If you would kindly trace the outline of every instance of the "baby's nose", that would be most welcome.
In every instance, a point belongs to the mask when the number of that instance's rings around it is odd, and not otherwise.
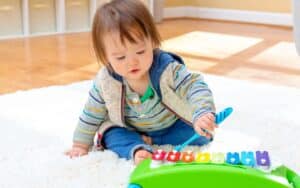
[[[130,63],[133,65],[135,65],[139,63],[139,60],[138,59],[133,57],[133,58],[130,59]]]

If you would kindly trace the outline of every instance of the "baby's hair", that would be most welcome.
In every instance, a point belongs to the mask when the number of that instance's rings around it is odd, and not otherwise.
[[[108,66],[108,62],[107,57],[105,52],[105,48],[103,40],[103,36],[108,33],[113,32],[119,32],[122,44],[125,44],[125,39],[132,43],[137,43],[136,39],[144,40],[142,39],[147,38],[152,42],[155,48],[160,47],[161,39],[156,27],[152,17],[146,6],[139,0],[113,0],[109,2],[98,8],[94,17],[92,29],[92,37],[94,50],[97,58],[100,62],[107,66]]]

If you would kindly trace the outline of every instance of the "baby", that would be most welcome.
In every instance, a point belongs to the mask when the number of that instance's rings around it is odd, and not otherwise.
[[[65,153],[71,157],[85,155],[93,144],[96,131],[99,135],[99,141],[104,148],[114,151],[120,157],[134,160],[135,165],[152,155],[152,144],[161,145],[166,144],[179,145],[196,133],[203,135],[190,144],[200,146],[208,143],[212,140],[210,132],[213,132],[216,127],[215,120],[215,110],[212,92],[199,74],[189,72],[179,56],[159,49],[161,41],[159,34],[149,11],[141,1],[135,0],[114,0],[98,8],[93,21],[92,36],[95,53],[99,61],[104,65],[99,71],[89,92],[89,96],[74,133],[72,148]]]

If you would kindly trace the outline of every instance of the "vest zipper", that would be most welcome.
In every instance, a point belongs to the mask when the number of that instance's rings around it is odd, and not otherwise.
[[[122,92],[121,97],[121,114],[122,118],[121,116],[122,122],[125,126],[125,118],[124,114],[125,114],[124,110],[125,100],[125,91],[124,93],[125,89],[125,85],[123,83],[122,85],[121,94]]]
[[[121,110],[122,122],[125,126],[125,118],[124,114],[125,114],[124,110],[125,100],[125,85],[122,85],[122,88],[121,93],[122,91],[121,100]],[[174,114],[180,119],[186,123],[191,126],[193,126],[193,123],[187,120],[178,114],[165,104],[166,103],[161,102],[162,105]]]
[[[125,86],[126,87],[123,83],[122,85],[121,92],[121,116],[122,116],[121,118],[122,122],[125,127],[129,127],[137,131],[138,130],[134,127],[128,124],[128,126],[125,122],[125,108],[124,108],[126,101],[125,96],[126,98],[125,88],[126,90]]]

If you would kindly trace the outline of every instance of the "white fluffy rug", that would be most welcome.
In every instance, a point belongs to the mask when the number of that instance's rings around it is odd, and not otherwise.
[[[88,89],[91,85],[90,80],[65,86],[56,86],[4,95],[0,96],[0,188],[7,188],[80,188],[84,187],[93,188],[113,188],[126,187],[129,176],[134,167],[131,161],[126,161],[122,159],[118,159],[114,153],[108,151],[102,152],[92,152],[87,156],[76,159],[70,159],[64,156],[63,152],[71,145],[72,133],[86,98]],[[272,160],[278,159],[290,168],[300,172],[300,141],[300,117],[299,113],[300,103],[300,89],[274,86],[235,80],[207,75],[206,80],[214,92],[217,107],[220,111],[224,107],[230,106],[234,107],[234,113],[221,125],[216,134],[215,141],[209,146],[201,149],[213,151],[269,150]]]

